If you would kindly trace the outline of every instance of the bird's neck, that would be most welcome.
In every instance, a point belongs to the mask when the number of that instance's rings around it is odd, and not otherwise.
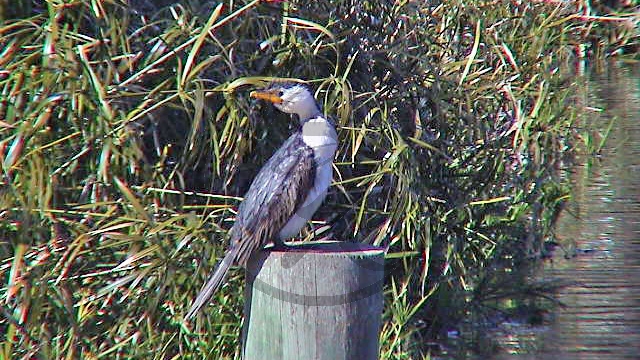
[[[314,156],[318,164],[330,164],[333,159],[337,146],[337,135],[335,129],[329,120],[322,116],[316,116],[303,124],[301,130],[303,140],[306,145],[314,149]]]
[[[322,114],[315,100],[312,100],[300,107],[296,113],[298,115],[301,126],[310,119],[314,118]]]

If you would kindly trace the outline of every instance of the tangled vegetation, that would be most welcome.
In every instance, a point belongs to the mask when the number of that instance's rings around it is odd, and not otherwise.
[[[237,270],[195,327],[186,327],[181,320],[206,277],[226,248],[225,235],[233,221],[234,210],[258,169],[291,132],[294,125],[287,116],[250,100],[247,92],[277,78],[308,79],[325,111],[337,121],[340,142],[331,192],[304,237],[326,237],[388,246],[386,300],[381,342],[381,359],[418,359],[428,355],[427,340],[436,338],[443,325],[454,323],[496,289],[491,276],[494,268],[540,256],[557,214],[569,194],[555,170],[573,151],[581,132],[574,127],[571,68],[581,57],[634,56],[638,43],[638,17],[632,8],[607,16],[565,1],[332,1],[302,2],[246,0],[219,3],[207,1],[98,0],[94,1],[52,0],[45,2],[22,0],[10,7],[0,0],[0,203],[1,345],[2,358],[155,358],[239,358],[243,273]]]

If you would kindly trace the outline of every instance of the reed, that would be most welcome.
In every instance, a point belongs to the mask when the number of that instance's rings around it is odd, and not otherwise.
[[[235,271],[207,313],[190,329],[181,319],[209,271],[226,248],[224,237],[234,218],[234,209],[258,169],[289,134],[294,125],[287,117],[248,99],[248,91],[278,78],[308,79],[325,111],[337,121],[340,141],[332,190],[304,238],[331,237],[388,246],[385,314],[381,343],[382,359],[407,359],[428,357],[425,339],[433,339],[443,325],[459,321],[496,266],[538,256],[569,193],[555,169],[582,144],[583,131],[575,128],[572,66],[584,53],[600,59],[613,54],[637,59],[638,19],[632,10],[588,19],[572,2],[394,1],[330,1],[302,2],[246,0],[220,3],[196,1],[20,1],[13,7],[0,6],[0,264],[1,284],[0,351],[3,358],[84,358],[99,359],[238,358],[244,274]]]

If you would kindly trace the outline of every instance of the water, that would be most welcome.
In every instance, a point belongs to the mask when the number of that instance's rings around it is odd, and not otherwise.
[[[600,104],[604,111],[592,114],[589,120],[594,128],[606,129],[610,120],[615,117],[616,121],[600,157],[596,159],[587,157],[578,160],[579,164],[570,170],[574,196],[570,205],[559,220],[556,235],[566,251],[556,251],[552,261],[547,262],[540,276],[575,283],[558,291],[554,296],[568,307],[554,311],[547,329],[538,336],[541,343],[535,354],[540,359],[640,359],[640,65],[633,68],[611,67],[599,74],[593,74],[587,84],[586,99],[591,103]]]
[[[504,360],[545,359],[561,360],[584,359],[640,359],[640,65],[622,67],[608,64],[602,71],[590,74],[578,97],[580,105],[588,109],[583,122],[586,127],[606,131],[611,119],[617,119],[599,157],[580,155],[573,166],[565,170],[573,186],[573,196],[557,225],[556,237],[560,245],[533,275],[533,281],[548,281],[564,285],[550,294],[566,306],[542,314],[540,323],[534,326],[524,321],[502,322],[470,345],[477,350],[466,353],[463,358]]]

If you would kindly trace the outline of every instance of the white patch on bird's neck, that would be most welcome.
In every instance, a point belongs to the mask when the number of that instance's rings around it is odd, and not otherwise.
[[[303,124],[307,120],[320,115],[320,111],[317,106],[317,104],[312,96],[302,96],[294,100],[294,106],[292,107],[293,113],[297,114],[299,118],[300,123]]]
[[[337,148],[337,135],[335,130],[331,123],[328,120],[321,116],[317,116],[308,120],[302,124],[302,131],[303,141],[314,150],[314,159],[316,162],[316,166],[321,166],[325,164],[331,165]]]

